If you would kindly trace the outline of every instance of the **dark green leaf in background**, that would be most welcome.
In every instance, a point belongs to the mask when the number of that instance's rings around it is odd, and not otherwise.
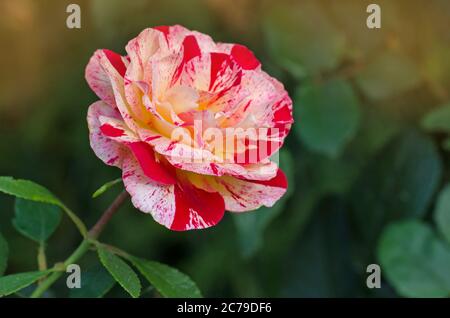
[[[13,220],[13,224],[17,231],[18,231],[25,236],[37,242],[44,242],[51,236],[58,226],[61,220],[62,214],[60,208],[57,206],[44,203],[30,201],[18,198],[15,204],[15,216]]]
[[[311,222],[303,233],[298,237],[295,245],[286,255],[290,261],[285,261],[288,266],[284,268],[286,284],[284,290],[284,294],[296,297],[346,297],[358,293],[358,280],[357,273],[351,262],[350,237],[350,231],[347,212],[345,206],[337,198],[328,198],[319,205],[313,214]]]
[[[445,89],[449,90],[448,89],[450,84],[450,61],[448,57],[450,56],[450,41],[445,42],[443,41],[436,41],[430,45],[426,46],[425,54],[424,69],[431,86],[438,94],[442,94],[443,91],[446,96]]]
[[[7,242],[0,232],[0,278],[4,273],[6,269],[9,254],[9,250]]]
[[[366,96],[372,99],[383,99],[400,94],[407,90],[415,88],[422,80],[421,75],[416,65],[406,56],[399,53],[386,51],[379,55],[360,72],[356,77],[356,82]]]
[[[389,281],[402,296],[411,297],[446,297],[450,295],[450,273],[449,269],[450,259],[450,247],[443,242],[439,240],[428,225],[416,220],[409,220],[390,225],[386,228],[381,237],[378,247],[378,258],[381,265],[382,272],[386,275]]]
[[[51,271],[37,271],[35,272],[28,272],[16,274],[0,277],[0,297],[6,296],[10,294],[14,293],[24,288],[33,283],[39,279],[47,275]]]
[[[360,119],[359,101],[353,90],[351,85],[345,80],[338,79],[332,80],[320,85],[309,83],[302,86],[297,90],[294,98],[295,104],[299,106],[293,110],[296,122],[294,130],[301,139],[310,149],[327,155],[333,157],[337,156],[356,133]]]
[[[267,42],[268,50],[272,57],[289,72],[297,77],[301,77],[332,69],[338,66],[343,56],[345,43],[345,38],[338,30],[327,16],[325,11],[320,6],[317,1],[302,1],[301,5],[297,3],[290,3],[288,6],[277,1],[267,1],[263,9],[265,13],[264,30]]]
[[[336,1],[326,1],[327,9],[331,10],[333,20],[335,23],[345,34],[347,41],[347,47],[345,51],[346,56],[349,56],[360,59],[370,54],[380,46],[383,42],[384,37],[388,31],[388,27],[386,26],[388,10],[384,10],[382,20],[383,28],[375,30],[364,27],[360,27],[366,25],[368,14],[366,11],[368,5],[367,1],[342,0]],[[380,4],[383,9],[386,7]]]
[[[448,138],[444,140],[442,145],[443,145],[444,150],[449,151],[450,151],[450,138]]]
[[[423,118],[422,123],[422,127],[428,131],[437,132],[446,132],[450,133],[450,103],[446,103],[430,112]]]
[[[350,194],[358,246],[361,244],[361,253],[371,253],[376,243],[381,230],[387,222],[404,218],[418,218],[423,217],[433,195],[437,189],[442,173],[442,164],[435,146],[430,139],[416,132],[405,132],[395,138],[383,148],[379,152],[362,171]]]
[[[70,290],[70,298],[99,298],[104,296],[115,284],[115,280],[108,272],[104,267],[99,264],[82,272],[82,276],[81,283],[81,288],[75,288]]]
[[[124,6],[122,0],[97,0],[90,3],[94,32],[98,32],[101,39],[116,45],[122,40],[125,44],[131,36],[135,36],[145,28],[160,25],[171,25],[180,24],[191,29],[202,30],[211,30],[213,27],[212,23],[214,19],[208,11],[202,0],[192,0],[188,1],[182,0],[161,0],[143,1],[141,0],[133,1]],[[134,16],[132,20],[128,19],[129,16]],[[123,42],[120,48],[123,49]]]
[[[119,257],[105,249],[98,247],[98,254],[101,262],[104,266],[114,278],[131,296],[135,298],[139,297],[141,289],[141,285],[140,281],[138,277],[131,267],[124,261]]]
[[[202,297],[201,293],[196,284],[186,275],[178,270],[167,265],[134,257],[131,257],[130,260],[147,280],[155,287],[162,296],[173,298],[197,298]]]
[[[441,191],[437,200],[434,213],[434,219],[436,223],[437,227],[440,232],[445,238],[450,245],[450,184],[447,184],[445,188]]]

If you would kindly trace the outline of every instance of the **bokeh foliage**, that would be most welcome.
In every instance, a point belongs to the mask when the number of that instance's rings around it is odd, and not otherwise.
[[[120,176],[119,170],[106,166],[94,156],[87,141],[86,109],[96,98],[84,81],[84,67],[95,48],[107,48],[123,53],[126,42],[148,26],[176,23],[209,34],[217,41],[242,43],[254,50],[265,70],[283,82],[294,101],[295,125],[280,156],[280,165],[286,171],[290,185],[288,195],[273,207],[241,215],[227,214],[217,227],[204,231],[181,233],[168,231],[128,205],[111,221],[102,239],[134,254],[161,261],[181,269],[195,280],[205,296],[256,296],[355,297],[450,296],[450,202],[449,198],[450,148],[450,3],[445,0],[378,0],[382,13],[382,29],[372,31],[366,27],[366,6],[374,1],[358,0],[299,0],[295,1],[233,0],[106,0],[76,1],[82,7],[82,29],[70,30],[65,27],[67,1],[2,0],[0,4],[0,40],[4,44],[0,56],[0,175],[10,175],[44,184],[91,226],[120,189],[116,187],[92,201],[91,195],[101,185]],[[6,274],[36,270],[36,245],[15,231],[19,220],[13,224],[14,200],[0,195],[0,255],[10,253]],[[48,243],[49,263],[64,259],[80,241],[76,231],[65,218]],[[92,253],[80,264],[89,270],[89,277],[102,281],[100,290],[90,290],[92,295],[127,296],[118,286],[113,287],[109,276],[99,271],[96,255]],[[366,287],[366,266],[372,263],[381,264],[383,288],[370,290]],[[48,296],[73,296],[62,284],[57,284]],[[143,295],[150,297],[156,293],[150,288]],[[6,266],[0,262],[0,275]]]

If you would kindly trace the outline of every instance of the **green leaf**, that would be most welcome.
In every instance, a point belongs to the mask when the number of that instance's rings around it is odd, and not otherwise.
[[[119,257],[114,254],[103,248],[98,248],[98,254],[101,262],[113,277],[131,296],[135,298],[139,297],[141,289],[141,284],[138,277],[131,267]]]
[[[40,185],[28,180],[16,179],[10,177],[0,176],[0,191],[10,195],[29,200],[48,203],[58,205],[62,205],[62,203],[48,190]]]
[[[6,296],[16,292],[28,286],[36,281],[41,278],[47,275],[51,271],[37,271],[33,272],[28,272],[16,274],[0,277],[0,297]]]
[[[450,184],[447,184],[445,188],[441,191],[437,200],[436,206],[434,212],[434,219],[440,232],[446,239],[450,244]]]
[[[423,128],[429,131],[434,131],[450,132],[450,103],[446,103],[430,112],[423,118],[421,124]]]
[[[276,218],[284,209],[289,198],[295,190],[294,168],[294,164],[292,156],[286,149],[282,149],[280,152],[279,166],[288,178],[288,188],[286,194],[272,207],[266,207],[264,206],[255,211],[235,214],[233,216],[239,236],[239,244],[243,257],[250,257],[256,253],[263,243],[263,235],[265,230],[272,220]]]
[[[360,279],[353,268],[351,256],[350,224],[342,201],[334,197],[330,197],[320,203],[314,211],[311,221],[301,235],[297,236],[295,244],[285,255],[286,259],[281,261],[288,267],[283,267],[285,271],[284,280],[283,295],[295,295],[295,297],[343,297],[356,296],[360,285]]]
[[[439,240],[428,225],[416,220],[409,220],[390,225],[386,228],[380,240],[378,247],[378,256],[381,266],[389,281],[401,295],[408,297],[447,297],[450,293],[450,273],[449,269],[450,259],[450,252],[449,247]]]
[[[366,68],[361,71],[356,78],[356,82],[363,92],[370,98],[375,100],[380,99],[384,99],[402,93],[419,85],[422,79],[419,71],[415,64],[408,57],[395,52],[391,52],[387,51],[377,56],[375,60],[366,66]]]
[[[347,57],[363,60],[366,56],[371,56],[376,49],[381,45],[387,32],[392,31],[387,25],[387,20],[391,21],[392,10],[387,9],[385,3],[381,4],[383,11],[383,27],[375,31],[372,29],[360,26],[365,26],[368,15],[366,11],[368,5],[363,1],[331,1],[326,4],[327,10],[332,13],[332,19],[339,28],[345,35],[347,41],[346,56]],[[395,15],[393,18],[397,18]]]
[[[93,193],[92,198],[96,198],[98,197],[115,185],[121,182],[122,180],[123,179],[120,178],[116,179],[106,183],[103,185]]]
[[[30,201],[18,198],[15,204],[15,217],[13,220],[13,224],[17,231],[18,231],[25,236],[39,243],[44,242],[50,237],[59,225],[61,218],[61,211],[58,206],[37,202]]]
[[[442,173],[442,165],[436,148],[431,140],[425,136],[412,131],[399,135],[383,147],[374,157],[361,172],[350,193],[350,198],[355,226],[355,231],[357,244],[364,259],[371,256],[366,254],[374,250],[374,246],[384,226],[389,222],[406,218],[420,218],[424,216],[430,203],[431,198],[437,189]]]
[[[263,8],[264,13],[264,33],[268,47],[268,52],[275,61],[296,77],[302,77],[333,69],[337,67],[343,58],[345,45],[345,38],[327,16],[320,6],[316,1],[309,0],[301,3],[292,3],[288,6],[277,1],[270,1],[266,2],[267,6]]]
[[[81,288],[71,289],[69,294],[70,298],[100,298],[104,296],[115,284],[115,280],[108,272],[104,267],[99,264],[83,272],[81,283]]]
[[[299,105],[294,113],[295,118],[298,124],[293,127],[297,134],[309,148],[332,157],[336,157],[341,152],[343,148],[355,135],[359,124],[360,118],[359,102],[350,84],[346,81],[338,79],[326,82],[322,85],[306,84],[300,87],[296,92],[294,99],[295,103]]]
[[[9,252],[9,250],[7,242],[0,232],[0,278],[4,273],[6,269]]]
[[[450,151],[450,138],[445,139],[442,143],[442,147],[443,145],[444,150],[449,151]]]
[[[432,45],[427,45],[425,52],[424,61],[424,71],[426,74],[430,85],[435,91],[439,91],[444,90],[443,96],[445,96],[445,89],[448,89],[450,81],[450,62],[448,57],[450,56],[450,46],[448,45],[448,41],[431,41]]]
[[[134,257],[130,257],[130,260],[147,280],[155,287],[162,296],[174,298],[197,298],[202,297],[201,292],[193,281],[186,275],[176,269],[163,264]]]
[[[77,227],[82,235],[84,236],[87,234],[87,230],[83,222],[69,209],[57,198],[48,190],[40,185],[28,180],[15,179],[11,177],[0,176],[0,191],[5,193],[11,195],[24,199],[33,201],[46,203],[53,204],[61,207]]]

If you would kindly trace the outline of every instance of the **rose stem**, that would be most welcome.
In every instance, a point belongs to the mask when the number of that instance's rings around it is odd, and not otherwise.
[[[105,226],[110,220],[129,196],[126,191],[122,191],[105,211],[95,225],[91,229],[88,233],[88,236],[81,243],[78,247],[64,262],[62,267],[65,269],[69,265],[74,263],[80,259],[89,249],[91,245],[92,241],[96,240],[99,236],[103,230]],[[31,298],[37,298],[41,296],[65,271],[57,271],[54,272],[41,282],[31,295]]]

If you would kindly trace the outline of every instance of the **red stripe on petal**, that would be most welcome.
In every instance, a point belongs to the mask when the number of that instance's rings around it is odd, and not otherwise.
[[[156,30],[157,30],[163,33],[167,39],[167,35],[168,36],[170,31],[170,27],[165,25],[161,25],[163,26],[157,26],[152,28]]]
[[[246,181],[254,183],[268,186],[273,187],[283,188],[287,189],[288,185],[287,179],[284,173],[281,169],[278,169],[277,174],[275,177],[269,180],[249,180],[245,179]]]
[[[218,100],[231,90],[232,88],[241,84],[242,74],[242,70],[236,62],[232,60],[230,55],[223,53],[212,52],[210,55],[211,62],[209,92],[215,92],[215,96],[207,103],[211,104]]]
[[[103,49],[103,52],[111,64],[123,78],[124,76],[126,71],[126,67],[124,63],[123,62],[121,55],[118,54],[112,51],[107,49]]]
[[[182,44],[184,49],[183,58],[184,63],[186,63],[192,59],[196,57],[201,55],[200,47],[199,46],[196,38],[192,35],[187,35],[184,40]]]
[[[224,66],[228,65],[229,60],[230,56],[228,54],[222,53],[211,53],[211,66],[210,81],[209,90],[211,91],[219,75],[219,73],[223,71],[224,67]]]
[[[163,33],[166,41],[167,45],[169,45],[169,39],[170,27],[168,26],[164,26],[164,25],[162,26],[157,26],[152,28],[156,30],[157,30]]]
[[[217,224],[223,217],[225,210],[225,205],[223,197],[217,192],[212,193],[196,188],[191,185],[176,185],[174,190],[175,198],[175,214],[173,222],[170,228],[176,231],[181,231],[206,228]]]
[[[124,135],[124,130],[114,127],[111,125],[106,123],[100,126],[100,129],[103,134],[104,135],[108,137],[119,137]]]
[[[189,35],[184,38],[182,45],[183,47],[183,58],[180,64],[177,68],[173,75],[172,80],[172,85],[178,80],[181,74],[186,63],[187,63],[191,60],[196,57],[201,56],[201,51],[196,38],[193,35]]]
[[[288,123],[292,123],[293,119],[292,117],[292,113],[289,107],[289,105],[285,105],[274,113],[274,117],[273,121],[276,122]]]
[[[238,64],[245,70],[252,70],[256,68],[260,65],[260,63],[256,57],[254,56],[253,52],[243,45],[236,44],[232,47],[231,51],[231,55]]]
[[[129,147],[138,161],[145,175],[151,179],[157,182],[168,185],[172,184],[176,184],[177,180],[176,180],[174,171],[173,171],[161,163],[156,161],[155,155],[154,151],[152,147],[146,143],[142,142],[136,142],[134,143],[130,143]]]

